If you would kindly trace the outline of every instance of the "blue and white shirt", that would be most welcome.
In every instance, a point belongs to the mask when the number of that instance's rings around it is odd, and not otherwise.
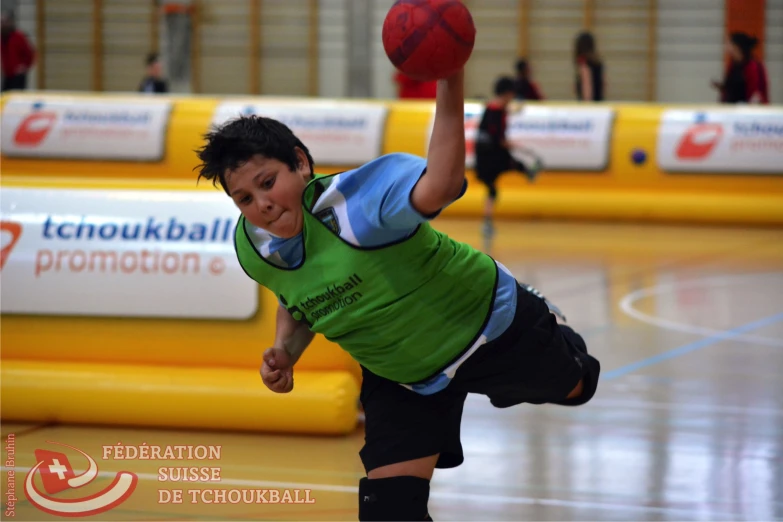
[[[411,236],[420,224],[436,217],[439,213],[428,216],[421,215],[412,205],[410,197],[413,189],[426,170],[426,160],[410,154],[394,153],[382,156],[356,169],[337,174],[328,178],[328,185],[314,206],[312,214],[331,208],[330,216],[338,222],[333,227],[344,241],[359,247],[377,247],[397,242]],[[517,282],[511,273],[498,262],[499,281],[491,317],[477,343],[462,357],[447,369],[423,383],[407,387],[419,393],[427,395],[445,388],[459,365],[484,343],[494,340],[510,326],[516,310]],[[293,238],[284,239],[271,235],[268,231],[248,225],[248,233],[258,252],[272,263],[282,267],[293,267],[301,263],[303,254],[303,238],[301,233]],[[466,181],[459,198],[464,194],[467,185]]]

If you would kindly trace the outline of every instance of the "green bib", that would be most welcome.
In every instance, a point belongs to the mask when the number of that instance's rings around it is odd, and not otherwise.
[[[498,277],[496,264],[490,257],[433,229],[429,223],[422,223],[413,235],[402,241],[381,247],[363,248],[349,244],[312,213],[317,186],[325,176],[317,176],[307,185],[303,198],[303,258],[298,267],[288,268],[276,266],[262,257],[249,237],[245,218],[241,215],[236,230],[235,245],[239,263],[251,278],[274,293],[295,319],[307,322],[311,330],[338,344],[363,366],[377,375],[405,384],[417,382],[435,374],[467,350],[479,336],[490,316]]]

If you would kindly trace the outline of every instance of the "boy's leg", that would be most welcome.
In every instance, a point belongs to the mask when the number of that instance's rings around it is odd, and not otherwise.
[[[595,394],[600,373],[600,363],[588,354],[584,340],[569,327],[558,324],[556,317],[550,311],[543,298],[518,287],[517,312],[511,326],[500,338],[480,348],[458,371],[452,384],[461,390],[487,395],[494,406],[504,408],[523,403],[539,404],[548,403],[575,406],[588,402]]]
[[[529,182],[534,182],[537,178],[538,174],[543,167],[541,162],[539,159],[535,158],[532,162],[524,163],[511,156],[511,169],[519,172],[525,175]]]
[[[477,171],[477,178],[487,187],[487,197],[486,195],[483,217],[482,234],[486,240],[494,236],[494,210],[498,195],[497,191],[496,182],[499,174],[491,170],[489,166],[485,166],[478,162]]]
[[[588,354],[586,343],[582,337],[571,328],[565,325],[559,325],[560,332],[562,333],[564,339],[569,346],[578,353],[576,355],[586,369],[580,385],[580,393],[574,396],[569,396],[565,399],[560,401],[552,401],[552,403],[567,406],[579,406],[589,401],[596,392],[600,370],[600,363],[593,357]]]
[[[378,520],[431,520],[428,509],[429,485],[434,469],[459,466],[463,459],[460,437],[460,426],[465,393],[454,393],[450,388],[429,396],[421,395],[363,369],[361,399],[365,412],[365,445],[359,453],[368,475],[359,483],[359,519],[363,521]]]
[[[361,479],[359,489],[359,520],[387,521],[404,520],[432,520],[428,508],[429,486],[439,455],[426,457],[384,466],[369,471],[367,477]]]
[[[568,321],[561,310],[548,299],[537,289],[531,285],[525,284],[520,284],[520,286],[526,291],[544,300],[551,312],[564,322]]]
[[[488,184],[488,193],[486,197],[483,220],[482,231],[483,236],[488,239],[494,236],[494,210],[497,198],[497,190],[493,181],[491,184]]]

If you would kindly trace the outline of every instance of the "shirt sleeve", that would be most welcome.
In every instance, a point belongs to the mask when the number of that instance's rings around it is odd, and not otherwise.
[[[339,189],[346,197],[361,206],[362,212],[373,227],[398,230],[413,229],[421,223],[436,218],[440,211],[430,215],[422,215],[411,204],[411,193],[421,177],[425,174],[427,167],[426,159],[411,154],[395,153],[383,156],[343,175]],[[465,193],[468,181],[464,181],[462,191],[457,199]]]

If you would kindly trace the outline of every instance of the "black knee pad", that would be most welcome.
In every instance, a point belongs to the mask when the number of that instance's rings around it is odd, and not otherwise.
[[[388,478],[376,479],[361,478],[359,485],[359,521],[417,521],[432,520],[428,513],[428,504],[430,481],[425,479],[411,476],[400,476]]]

